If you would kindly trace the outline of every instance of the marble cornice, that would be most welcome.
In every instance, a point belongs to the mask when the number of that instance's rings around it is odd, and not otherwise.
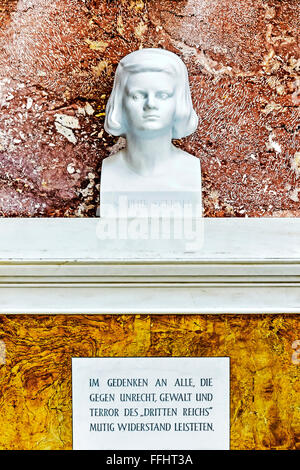
[[[21,313],[53,314],[58,313],[118,313],[158,313],[233,313],[300,313],[300,219],[239,219],[226,219],[204,219],[204,244],[198,251],[193,253],[184,253],[176,242],[170,244],[168,250],[157,245],[157,251],[143,251],[144,241],[127,244],[123,239],[120,243],[100,240],[96,236],[97,219],[0,219],[0,314]]]

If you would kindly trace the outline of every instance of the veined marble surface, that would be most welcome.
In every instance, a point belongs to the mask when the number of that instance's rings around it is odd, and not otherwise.
[[[204,211],[206,216],[219,217],[300,216],[299,187],[300,162],[298,130],[299,120],[299,42],[297,36],[299,25],[299,0],[175,0],[87,0],[83,1],[73,0],[0,0],[0,58],[1,80],[0,150],[1,154],[0,181],[0,214],[9,217],[22,216],[27,217],[94,216],[98,205],[101,160],[124,145],[123,139],[112,138],[104,130],[105,107],[111,90],[115,68],[120,59],[132,51],[147,47],[159,47],[173,51],[183,59],[189,71],[192,96],[199,123],[196,134],[175,144],[201,160]]]
[[[300,339],[299,321],[297,315],[220,315],[216,316],[206,315],[101,315],[83,315],[32,316],[18,316],[0,315],[0,449],[72,449],[71,357],[184,356],[229,356],[231,363],[231,449],[300,449],[300,426],[299,401],[300,365],[295,352],[295,340]]]

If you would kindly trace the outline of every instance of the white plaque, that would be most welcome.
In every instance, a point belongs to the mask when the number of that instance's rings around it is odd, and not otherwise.
[[[148,358],[72,358],[73,448],[79,450],[228,450],[230,443],[230,400],[229,357],[191,358]]]

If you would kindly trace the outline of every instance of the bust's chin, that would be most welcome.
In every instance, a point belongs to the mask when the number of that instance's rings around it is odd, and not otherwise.
[[[147,120],[143,125],[138,128],[132,129],[131,130],[130,134],[136,138],[141,140],[145,139],[146,140],[150,138],[152,139],[158,137],[162,136],[161,137],[165,136],[165,137],[170,139],[171,131],[170,127],[165,127],[161,125],[158,121],[153,119],[154,120]]]

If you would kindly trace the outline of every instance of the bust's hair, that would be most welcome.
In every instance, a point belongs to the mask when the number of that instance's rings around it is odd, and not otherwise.
[[[119,63],[116,72],[112,92],[107,103],[104,127],[107,132],[116,136],[125,136],[126,132],[124,125],[122,102],[124,92],[127,81],[130,74],[151,71],[164,72],[169,74],[175,78],[176,82],[176,88],[175,92],[176,100],[176,107],[172,138],[177,139],[187,136],[194,132],[198,124],[198,118],[193,108],[190,91],[187,71],[186,67],[180,58],[175,54],[167,50],[156,48],[149,48],[135,51],[124,57]]]

